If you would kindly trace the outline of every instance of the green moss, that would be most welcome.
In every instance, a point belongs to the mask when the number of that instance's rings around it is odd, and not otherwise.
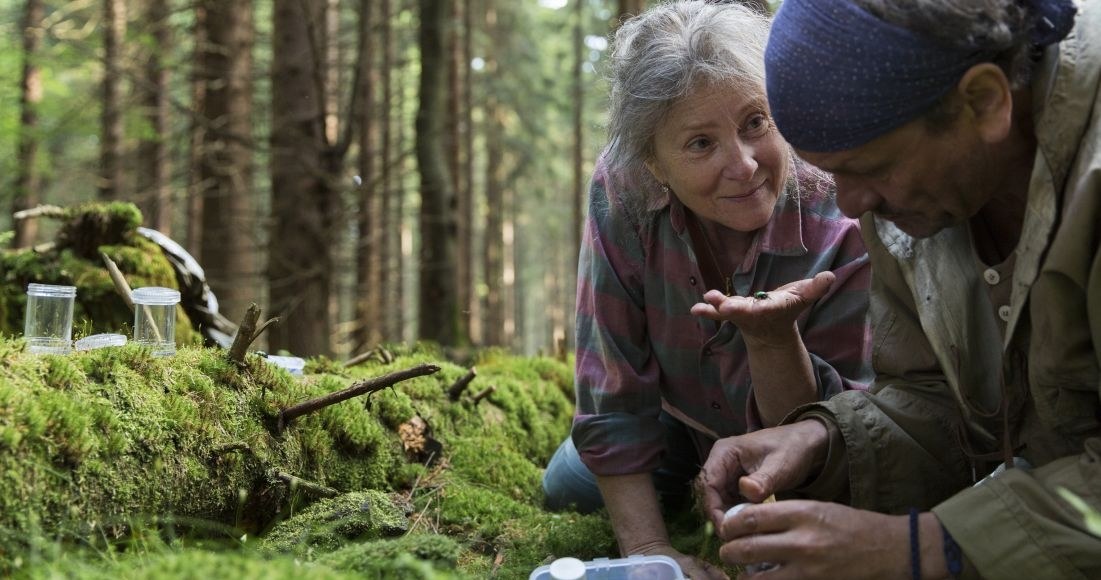
[[[373,491],[352,492],[333,498],[323,499],[290,518],[279,523],[267,534],[261,544],[263,551],[309,555],[315,551],[330,552],[351,541],[363,541],[403,534],[409,526],[403,506],[397,505],[385,492]]]
[[[352,572],[371,578],[401,580],[405,579],[442,580],[458,577],[455,570],[462,552],[462,547],[450,537],[433,534],[410,534],[394,540],[369,542],[349,545],[318,559],[318,563],[338,570]]]

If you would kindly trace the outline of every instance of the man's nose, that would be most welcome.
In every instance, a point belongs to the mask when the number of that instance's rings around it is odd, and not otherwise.
[[[869,211],[876,210],[882,203],[882,198],[871,188],[861,184],[858,180],[834,175],[837,192],[837,205],[847,217],[857,218]]]

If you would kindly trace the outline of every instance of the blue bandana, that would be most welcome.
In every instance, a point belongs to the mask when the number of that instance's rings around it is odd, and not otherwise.
[[[878,18],[846,0],[785,0],[775,17],[765,55],[767,92],[772,116],[785,139],[797,149],[813,152],[832,152],[855,148],[915,119],[934,107],[973,65],[989,60],[993,55],[984,51],[946,47]],[[1042,45],[1060,41],[1070,31],[1076,11],[1072,0],[1023,0],[1037,18],[1032,40]]]

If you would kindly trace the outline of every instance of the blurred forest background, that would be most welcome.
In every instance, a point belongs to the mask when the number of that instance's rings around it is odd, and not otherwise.
[[[227,318],[237,322],[252,301],[283,322],[267,334],[267,349],[302,355],[350,356],[382,343],[432,340],[446,346],[500,346],[521,354],[550,353],[571,348],[576,261],[589,173],[605,139],[603,61],[609,35],[623,15],[639,13],[647,3],[637,0],[0,0],[0,232],[13,230],[15,247],[30,247],[52,239],[51,222],[13,219],[12,213],[42,204],[67,205],[96,199],[134,201],[144,212],[145,225],[171,236],[199,260]]]

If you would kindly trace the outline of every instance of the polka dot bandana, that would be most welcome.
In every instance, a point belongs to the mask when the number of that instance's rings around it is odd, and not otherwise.
[[[812,152],[832,152],[856,148],[923,115],[940,101],[972,65],[991,59],[992,53],[972,49],[944,46],[878,18],[847,0],[785,0],[775,17],[765,55],[767,93],[772,114],[782,135],[797,149]],[[1037,19],[1033,37],[1039,44],[1057,43],[1070,30],[1076,10],[1071,0],[1024,0]]]

